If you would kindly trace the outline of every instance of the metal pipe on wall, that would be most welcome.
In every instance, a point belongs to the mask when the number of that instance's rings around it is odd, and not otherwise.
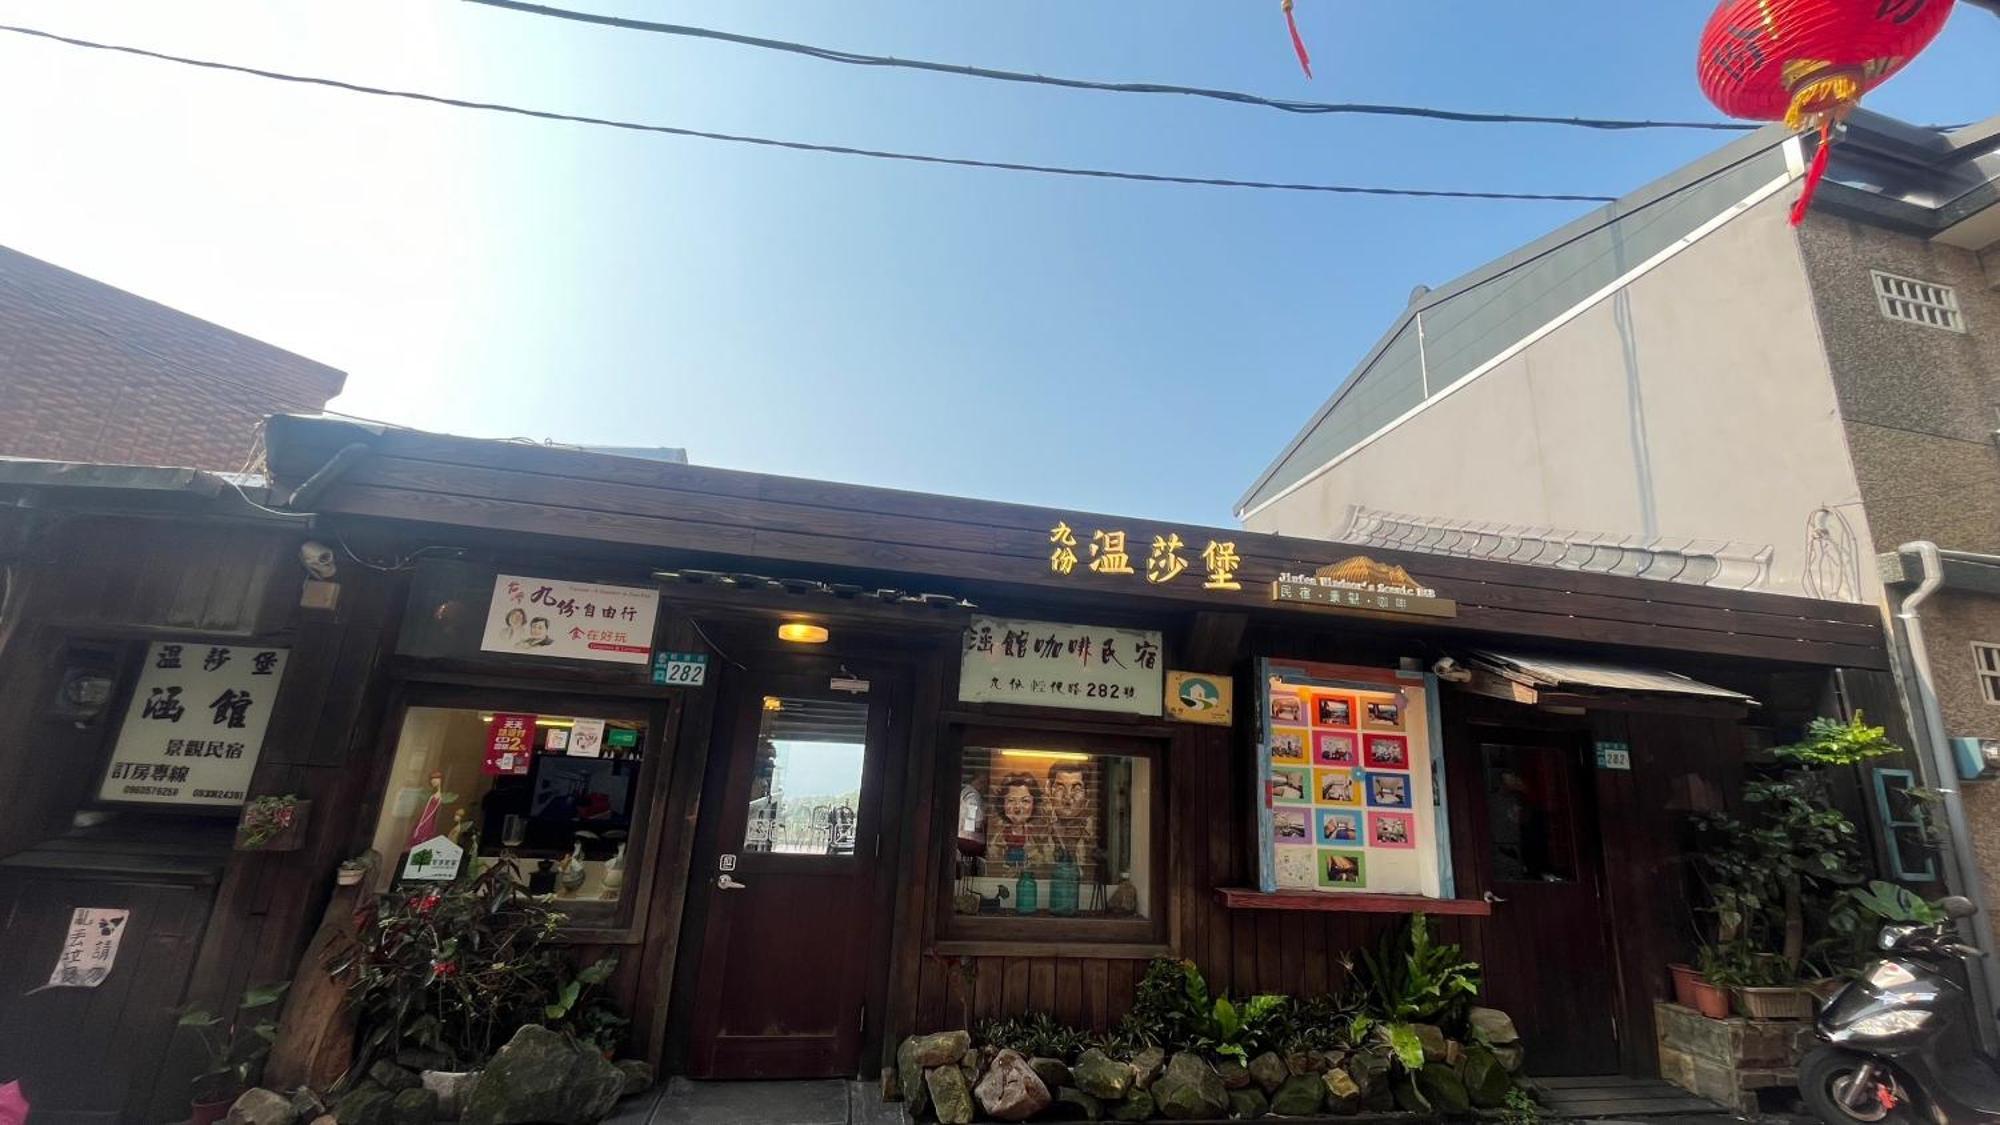
[[[1947,890],[1971,899],[1980,911],[1961,925],[1973,943],[1990,957],[1994,950],[1992,924],[1970,838],[1954,760],[1936,689],[1921,618],[1921,607],[1944,583],[1943,558],[1935,542],[1923,540],[1901,544],[1898,555],[1915,555],[1922,569],[1918,586],[1901,599],[1894,616],[1900,628],[1901,655],[1911,672],[1909,683],[1918,712],[1914,726],[1925,746],[1917,758],[1930,784],[1943,798],[1948,839],[1943,855]],[[1973,958],[1967,966],[1978,1012],[1992,1014],[1996,1004],[1991,971],[1983,959]],[[1980,1040],[1990,1049],[1995,1046],[1996,1031],[1990,1018],[1979,1023]]]

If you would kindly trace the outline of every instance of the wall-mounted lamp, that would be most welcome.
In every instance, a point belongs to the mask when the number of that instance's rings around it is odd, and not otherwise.
[[[777,636],[783,641],[800,644],[822,644],[827,642],[830,635],[828,630],[823,626],[806,622],[785,622],[778,627]]]

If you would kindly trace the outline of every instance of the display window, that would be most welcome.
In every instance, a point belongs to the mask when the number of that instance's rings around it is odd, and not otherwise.
[[[964,731],[958,748],[955,830],[948,841],[951,894],[944,932],[948,937],[1149,941],[1164,931],[1164,784],[1159,743],[1147,740],[1064,734],[1057,732],[973,728]]]
[[[372,848],[383,860],[376,874],[377,888],[452,878],[458,869],[481,870],[505,859],[514,861],[530,893],[549,896],[576,923],[601,924],[617,917],[638,883],[638,853],[645,835],[651,763],[656,754],[655,719],[643,704],[551,698],[532,693],[481,693],[477,696],[415,700],[403,710],[395,732],[395,749],[372,837]]]

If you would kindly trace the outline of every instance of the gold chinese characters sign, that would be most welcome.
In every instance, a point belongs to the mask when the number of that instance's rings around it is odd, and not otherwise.
[[[1273,602],[1334,610],[1455,618],[1458,609],[1454,600],[1438,597],[1435,590],[1423,586],[1401,567],[1357,556],[1306,574],[1283,573],[1272,584]]]
[[[1147,552],[1142,562],[1145,581],[1158,586],[1176,581],[1198,560],[1203,570],[1201,589],[1221,591],[1237,591],[1243,589],[1236,575],[1241,566],[1235,543],[1210,540],[1200,552],[1195,554],[1176,532],[1153,536],[1149,546],[1142,540],[1139,548]],[[1050,569],[1055,574],[1069,576],[1081,565],[1089,572],[1107,575],[1139,575],[1125,530],[1096,529],[1084,540],[1065,522],[1058,522],[1050,531]]]

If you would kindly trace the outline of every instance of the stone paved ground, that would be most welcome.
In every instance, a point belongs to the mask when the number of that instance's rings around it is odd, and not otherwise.
[[[906,1121],[899,1103],[883,1103],[878,1084],[838,1080],[762,1082],[694,1082],[676,1076],[651,1094],[629,1100],[603,1125],[902,1125]]]

